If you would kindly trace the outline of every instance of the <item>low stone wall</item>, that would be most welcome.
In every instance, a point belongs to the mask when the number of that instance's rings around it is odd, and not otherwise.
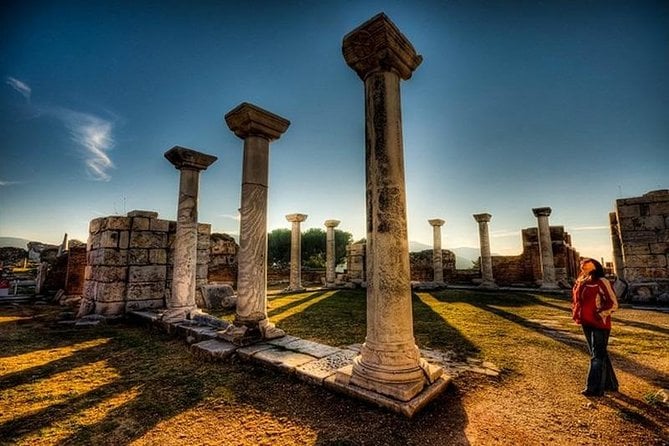
[[[84,300],[94,303],[94,313],[106,315],[118,315],[127,311],[151,308],[163,308],[171,288],[172,268],[172,247],[175,238],[176,222],[158,219],[158,213],[146,211],[133,211],[124,216],[115,216],[98,218],[91,221],[89,229],[90,234],[87,246],[87,263],[83,290]],[[198,224],[197,285],[207,284],[210,224]],[[199,292],[199,303],[204,301]]]

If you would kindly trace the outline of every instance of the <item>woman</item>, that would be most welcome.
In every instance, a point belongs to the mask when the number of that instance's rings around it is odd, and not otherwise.
[[[607,348],[611,327],[611,313],[618,308],[617,297],[605,275],[602,266],[598,261],[589,258],[581,261],[580,266],[580,274],[573,288],[572,300],[573,318],[582,328],[585,335],[591,357],[585,389],[581,393],[586,396],[602,396],[605,391],[618,391],[618,383],[607,352]]]

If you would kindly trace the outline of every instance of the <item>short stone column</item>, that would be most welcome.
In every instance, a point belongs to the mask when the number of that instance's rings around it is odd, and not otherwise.
[[[323,223],[326,227],[326,274],[325,287],[334,287],[336,279],[336,271],[335,273],[336,263],[335,238],[335,228],[340,224],[340,220],[327,220]]]
[[[622,243],[620,233],[620,228],[616,213],[614,212],[609,213],[610,228],[612,243],[612,248],[614,271],[616,277],[623,279],[624,269],[624,264],[622,250]]]
[[[433,228],[433,280],[434,284],[441,286],[445,285],[443,277],[442,241],[441,234],[441,227],[445,224],[445,220],[441,219],[431,219],[427,221]]]
[[[540,253],[542,273],[542,281],[541,288],[546,289],[558,289],[555,272],[552,244],[549,221],[548,218],[552,211],[550,207],[532,208],[532,210],[538,221],[538,233]]]
[[[474,219],[478,222],[479,230],[480,249],[481,261],[480,266],[481,270],[482,280],[480,287],[485,288],[496,288],[497,286],[494,281],[493,276],[492,263],[488,224],[491,219],[491,215],[487,213],[473,215]]]
[[[365,94],[366,140],[367,253],[367,334],[359,355],[354,360],[352,370],[345,368],[338,371],[336,383],[351,384],[402,401],[410,400],[441,375],[443,369],[430,367],[420,354],[414,340],[406,215],[406,202],[400,97],[400,79],[409,79],[422,60],[411,44],[385,14],[380,13],[344,37],[343,54],[347,63],[364,82]]]
[[[248,103],[242,103],[225,115],[226,124],[238,137],[244,140],[241,193],[239,250],[238,255],[238,275],[236,316],[233,324],[219,335],[225,339],[240,345],[263,339],[272,339],[286,334],[269,323],[267,312],[266,281],[267,247],[267,210],[269,143],[279,138],[287,129],[290,124],[288,120]]]
[[[176,232],[173,250],[174,259],[171,294],[167,302],[167,310],[162,317],[164,321],[171,322],[187,318],[192,311],[196,310],[196,278],[198,223],[198,198],[200,173],[218,159],[216,157],[181,147],[175,146],[164,154],[165,158],[171,162],[180,172],[180,180]]]
[[[286,220],[292,223],[291,232],[291,246],[290,281],[287,291],[303,291],[304,289],[301,283],[301,271],[302,267],[301,260],[301,236],[300,223],[306,220],[308,216],[304,214],[297,213],[286,215]]]

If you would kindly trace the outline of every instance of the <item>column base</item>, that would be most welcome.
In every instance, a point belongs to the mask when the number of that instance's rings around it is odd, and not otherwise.
[[[196,311],[198,307],[192,306],[186,307],[178,307],[168,308],[162,315],[161,320],[165,322],[172,323],[184,320],[189,319],[191,312]]]
[[[289,286],[282,291],[285,292],[290,292],[288,293],[297,292],[301,292],[306,291],[306,288],[302,287],[291,287]]]
[[[279,338],[286,335],[285,331],[278,328],[266,318],[256,322],[244,322],[236,321],[224,330],[218,332],[218,338],[225,340],[239,346],[249,345],[257,342]]]
[[[557,283],[553,282],[554,283],[543,283],[540,285],[540,289],[551,290],[559,290],[560,288]]]
[[[478,288],[487,289],[495,289],[499,288],[497,284],[495,282],[491,281],[484,281],[478,285]]]
[[[384,367],[374,364],[365,364],[360,355],[354,359],[350,373],[346,370],[338,371],[335,380],[341,384],[356,386],[399,401],[409,401],[421,392],[425,386],[434,383],[443,373],[443,368],[429,364],[421,358],[416,366],[402,369],[398,368]]]

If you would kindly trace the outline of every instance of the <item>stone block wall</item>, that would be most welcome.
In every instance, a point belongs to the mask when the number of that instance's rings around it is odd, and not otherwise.
[[[423,251],[410,253],[410,265],[411,281],[432,282],[434,279],[433,254],[433,250],[425,250]],[[455,276],[455,255],[452,251],[446,250],[442,250],[442,256],[443,276],[446,283]]]
[[[124,216],[113,216],[94,219],[90,223],[84,289],[84,299],[95,302],[94,313],[106,315],[119,315],[127,311],[151,308],[163,308],[170,291],[172,272],[172,250],[176,229],[176,222],[159,219],[157,212],[141,211],[133,211]],[[207,266],[209,259],[209,239],[210,225],[200,224],[198,230],[197,286],[207,284]]]
[[[237,274],[238,270],[237,263],[237,256],[239,249],[239,245],[235,242],[234,238],[227,234],[212,233],[211,236],[211,243],[209,252],[210,256],[208,272],[208,277],[209,283],[226,284],[236,287],[237,283]]]
[[[622,274],[623,278],[629,282],[632,295],[640,300],[651,300],[669,292],[669,190],[652,191],[640,197],[627,198],[616,200],[615,216],[611,216],[611,228],[614,251],[615,270]],[[619,249],[619,255],[615,254]]]
[[[82,295],[85,278],[85,269],[87,261],[87,251],[86,246],[78,246],[76,247],[70,247],[67,256],[67,262],[65,282],[65,295]]]

